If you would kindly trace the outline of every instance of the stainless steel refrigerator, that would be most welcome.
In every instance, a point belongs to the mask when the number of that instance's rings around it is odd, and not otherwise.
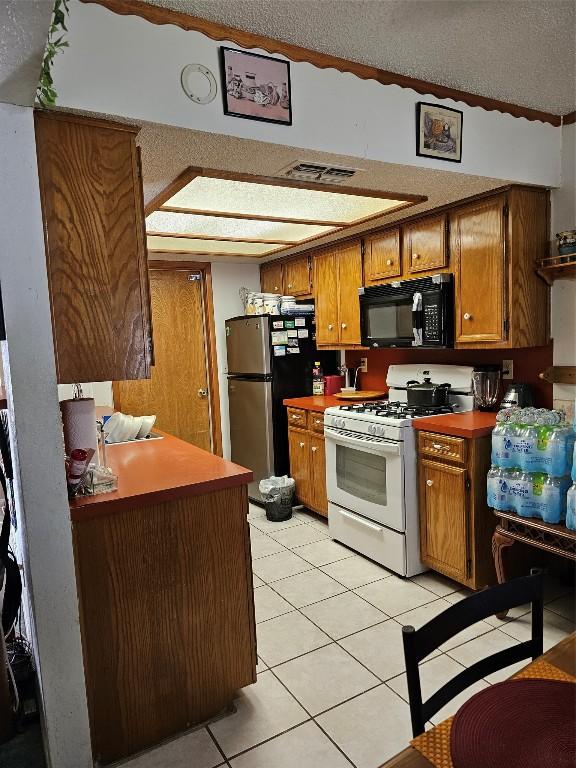
[[[249,485],[249,498],[258,502],[263,501],[257,486],[261,479],[271,476],[289,474],[288,433],[286,408],[282,405],[284,398],[312,395],[312,366],[317,359],[321,362],[325,373],[335,373],[338,365],[337,352],[317,351],[315,341],[315,327],[313,316],[279,316],[260,315],[235,317],[226,321],[226,328],[231,460],[252,470],[255,480]]]

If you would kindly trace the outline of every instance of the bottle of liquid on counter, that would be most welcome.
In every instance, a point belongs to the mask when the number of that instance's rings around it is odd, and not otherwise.
[[[325,391],[325,381],[322,367],[320,362],[315,362],[312,373],[313,382],[312,383],[312,391],[313,395],[324,395]]]
[[[567,501],[566,522],[565,520],[566,527],[572,530],[576,530],[576,481],[570,488],[567,493]]]

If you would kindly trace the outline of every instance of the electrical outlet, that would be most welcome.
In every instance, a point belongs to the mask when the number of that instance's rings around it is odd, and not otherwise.
[[[502,378],[509,380],[513,379],[513,360],[502,360]]]
[[[365,357],[361,357],[360,360],[360,372],[363,373],[367,373],[367,358]]]

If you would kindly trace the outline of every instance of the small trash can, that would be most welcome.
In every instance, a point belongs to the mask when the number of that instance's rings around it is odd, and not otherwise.
[[[277,477],[273,476],[260,482],[259,489],[264,498],[266,514],[267,520],[279,522],[291,518],[292,514],[292,503],[294,495],[295,485],[295,480],[287,476]]]

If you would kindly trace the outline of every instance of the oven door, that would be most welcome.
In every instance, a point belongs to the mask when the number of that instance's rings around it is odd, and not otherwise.
[[[339,506],[399,531],[405,531],[404,478],[403,443],[349,432],[325,426],[326,452],[327,491],[329,501]]]

